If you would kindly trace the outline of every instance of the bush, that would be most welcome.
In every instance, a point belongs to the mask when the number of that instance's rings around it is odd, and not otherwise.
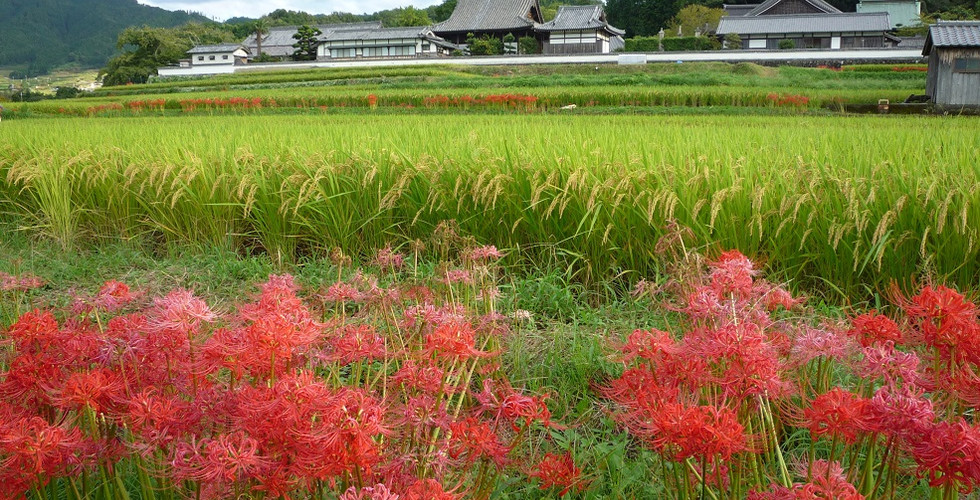
[[[730,49],[741,49],[743,44],[739,35],[735,33],[730,33],[725,35],[724,40],[724,44],[725,48]]]
[[[500,55],[504,53],[504,43],[499,39],[484,35],[479,38],[475,38],[472,34],[468,34],[466,41],[471,55]]]
[[[796,48],[795,41],[788,39],[783,39],[778,44],[778,48],[781,50],[790,50]]]
[[[691,51],[714,50],[720,49],[721,45],[715,38],[701,37],[677,37],[675,38],[665,38],[663,41],[663,47],[665,51]]]
[[[624,50],[626,52],[656,52],[660,50],[660,39],[657,37],[633,37],[635,38],[626,39]]]
[[[521,37],[518,41],[518,45],[519,53],[524,54],[535,54],[540,53],[540,46],[537,40],[534,37],[527,36]]]

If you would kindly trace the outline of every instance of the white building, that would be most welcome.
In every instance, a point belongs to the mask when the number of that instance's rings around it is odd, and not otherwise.
[[[186,53],[190,56],[190,66],[221,65],[228,65],[245,64],[250,53],[248,49],[240,44],[222,44],[218,45],[205,45],[195,46]]]
[[[334,30],[320,35],[317,56],[318,61],[342,59],[369,58],[434,57],[449,55],[459,47],[437,36],[427,27],[403,27],[399,28],[382,28],[351,30]]]
[[[607,23],[602,6],[596,5],[584,6],[560,6],[555,18],[549,22],[538,25],[534,30],[544,34],[543,53],[548,54],[576,54],[609,53],[618,49],[622,49],[624,45],[623,36],[626,32]]]

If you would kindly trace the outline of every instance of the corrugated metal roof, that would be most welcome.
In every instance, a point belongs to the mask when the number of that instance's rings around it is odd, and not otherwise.
[[[244,47],[240,44],[220,44],[216,45],[198,45],[187,51],[187,54],[214,53],[233,52]]]
[[[723,8],[726,13],[730,16],[744,16],[754,9],[760,5],[758,4],[747,4],[741,5],[727,4],[723,4]]]
[[[943,47],[980,47],[980,21],[976,20],[969,21],[938,21],[938,23],[930,26],[923,48],[923,55],[928,55],[931,51],[932,46]]]
[[[764,13],[770,10],[785,0],[767,0],[757,6],[746,14],[746,16],[754,16],[765,15]],[[802,0],[811,5],[818,10],[827,13],[841,13],[841,11],[823,0]]]
[[[535,29],[548,32],[553,31],[599,29],[605,29],[614,34],[621,35],[626,32],[608,24],[601,6],[595,5],[590,6],[560,6],[555,17],[552,21],[540,25]]]
[[[456,7],[448,20],[431,27],[435,33],[453,33],[528,29],[541,22],[540,7],[537,0],[458,0]]]
[[[890,29],[888,13],[839,13],[837,14],[810,14],[800,15],[723,17],[720,22],[716,34],[721,35],[732,33],[741,35],[750,34],[811,33],[846,32],[883,32]]]
[[[292,45],[297,42],[292,36],[298,32],[298,26],[271,27],[262,39],[262,53],[268,55],[276,57],[291,56],[296,50]],[[314,26],[322,32],[320,38],[332,31],[341,30],[381,29],[382,25],[380,21],[371,21],[371,22],[331,24]],[[254,32],[241,43],[249,48],[252,53],[257,55],[257,46]]]

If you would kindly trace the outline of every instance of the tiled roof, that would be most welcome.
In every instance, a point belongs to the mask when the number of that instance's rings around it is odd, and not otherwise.
[[[540,7],[537,0],[458,0],[456,7],[449,19],[432,27],[433,31],[437,33],[452,33],[507,30],[519,30],[531,28],[542,21],[540,14]]]
[[[626,32],[608,24],[601,6],[595,5],[590,6],[560,6],[555,18],[551,21],[538,26],[537,29],[543,31],[556,31],[573,30],[596,29],[605,29],[614,34],[622,35]]]
[[[198,45],[187,51],[188,54],[215,53],[232,52],[244,47],[240,44],[233,44],[203,45]]]
[[[932,46],[941,47],[980,47],[980,21],[976,20],[970,21],[938,21],[936,25],[931,25],[924,44],[923,51],[923,55],[928,55],[931,51]]]
[[[773,8],[784,0],[768,0],[758,5],[757,6],[746,14],[746,16],[757,16],[762,15]],[[803,0],[824,13],[841,13],[841,11],[823,0]]]
[[[379,28],[371,29],[354,29],[332,30],[319,36],[317,40],[324,41],[368,40],[410,38],[422,38],[427,34],[431,33],[428,27],[414,27]]]
[[[726,13],[730,16],[742,16],[746,15],[751,11],[756,8],[760,4],[723,4],[723,8]]]
[[[298,26],[271,27],[262,39],[262,53],[270,56],[279,57],[292,55],[296,50],[292,45],[297,42],[292,36],[298,32]],[[322,32],[321,37],[332,31],[341,30],[379,29],[383,27],[379,20],[370,22],[332,24],[314,26]],[[257,54],[256,34],[252,33],[241,43],[251,50],[252,54]]]
[[[890,29],[888,13],[853,13],[762,16],[743,16],[731,17],[727,16],[722,18],[716,31],[718,35],[733,33],[741,35],[746,34],[812,33],[843,32],[883,32]]]

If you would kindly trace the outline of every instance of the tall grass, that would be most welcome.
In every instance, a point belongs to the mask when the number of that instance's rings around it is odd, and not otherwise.
[[[842,292],[925,274],[966,287],[978,281],[980,131],[972,120],[953,118],[896,118],[753,117],[417,116],[327,115],[103,119],[94,127],[80,128],[74,120],[5,121],[0,150],[0,211],[8,218],[71,245],[98,239],[129,238],[172,245],[198,244],[236,249],[261,248],[282,261],[336,247],[360,254],[393,240],[407,242],[427,236],[443,220],[456,219],[462,232],[512,250],[510,259],[566,268],[573,278],[584,281],[631,272],[648,275],[658,272],[655,244],[669,220],[691,228],[699,244],[739,250],[774,264],[777,275],[811,284],[834,283]]]

